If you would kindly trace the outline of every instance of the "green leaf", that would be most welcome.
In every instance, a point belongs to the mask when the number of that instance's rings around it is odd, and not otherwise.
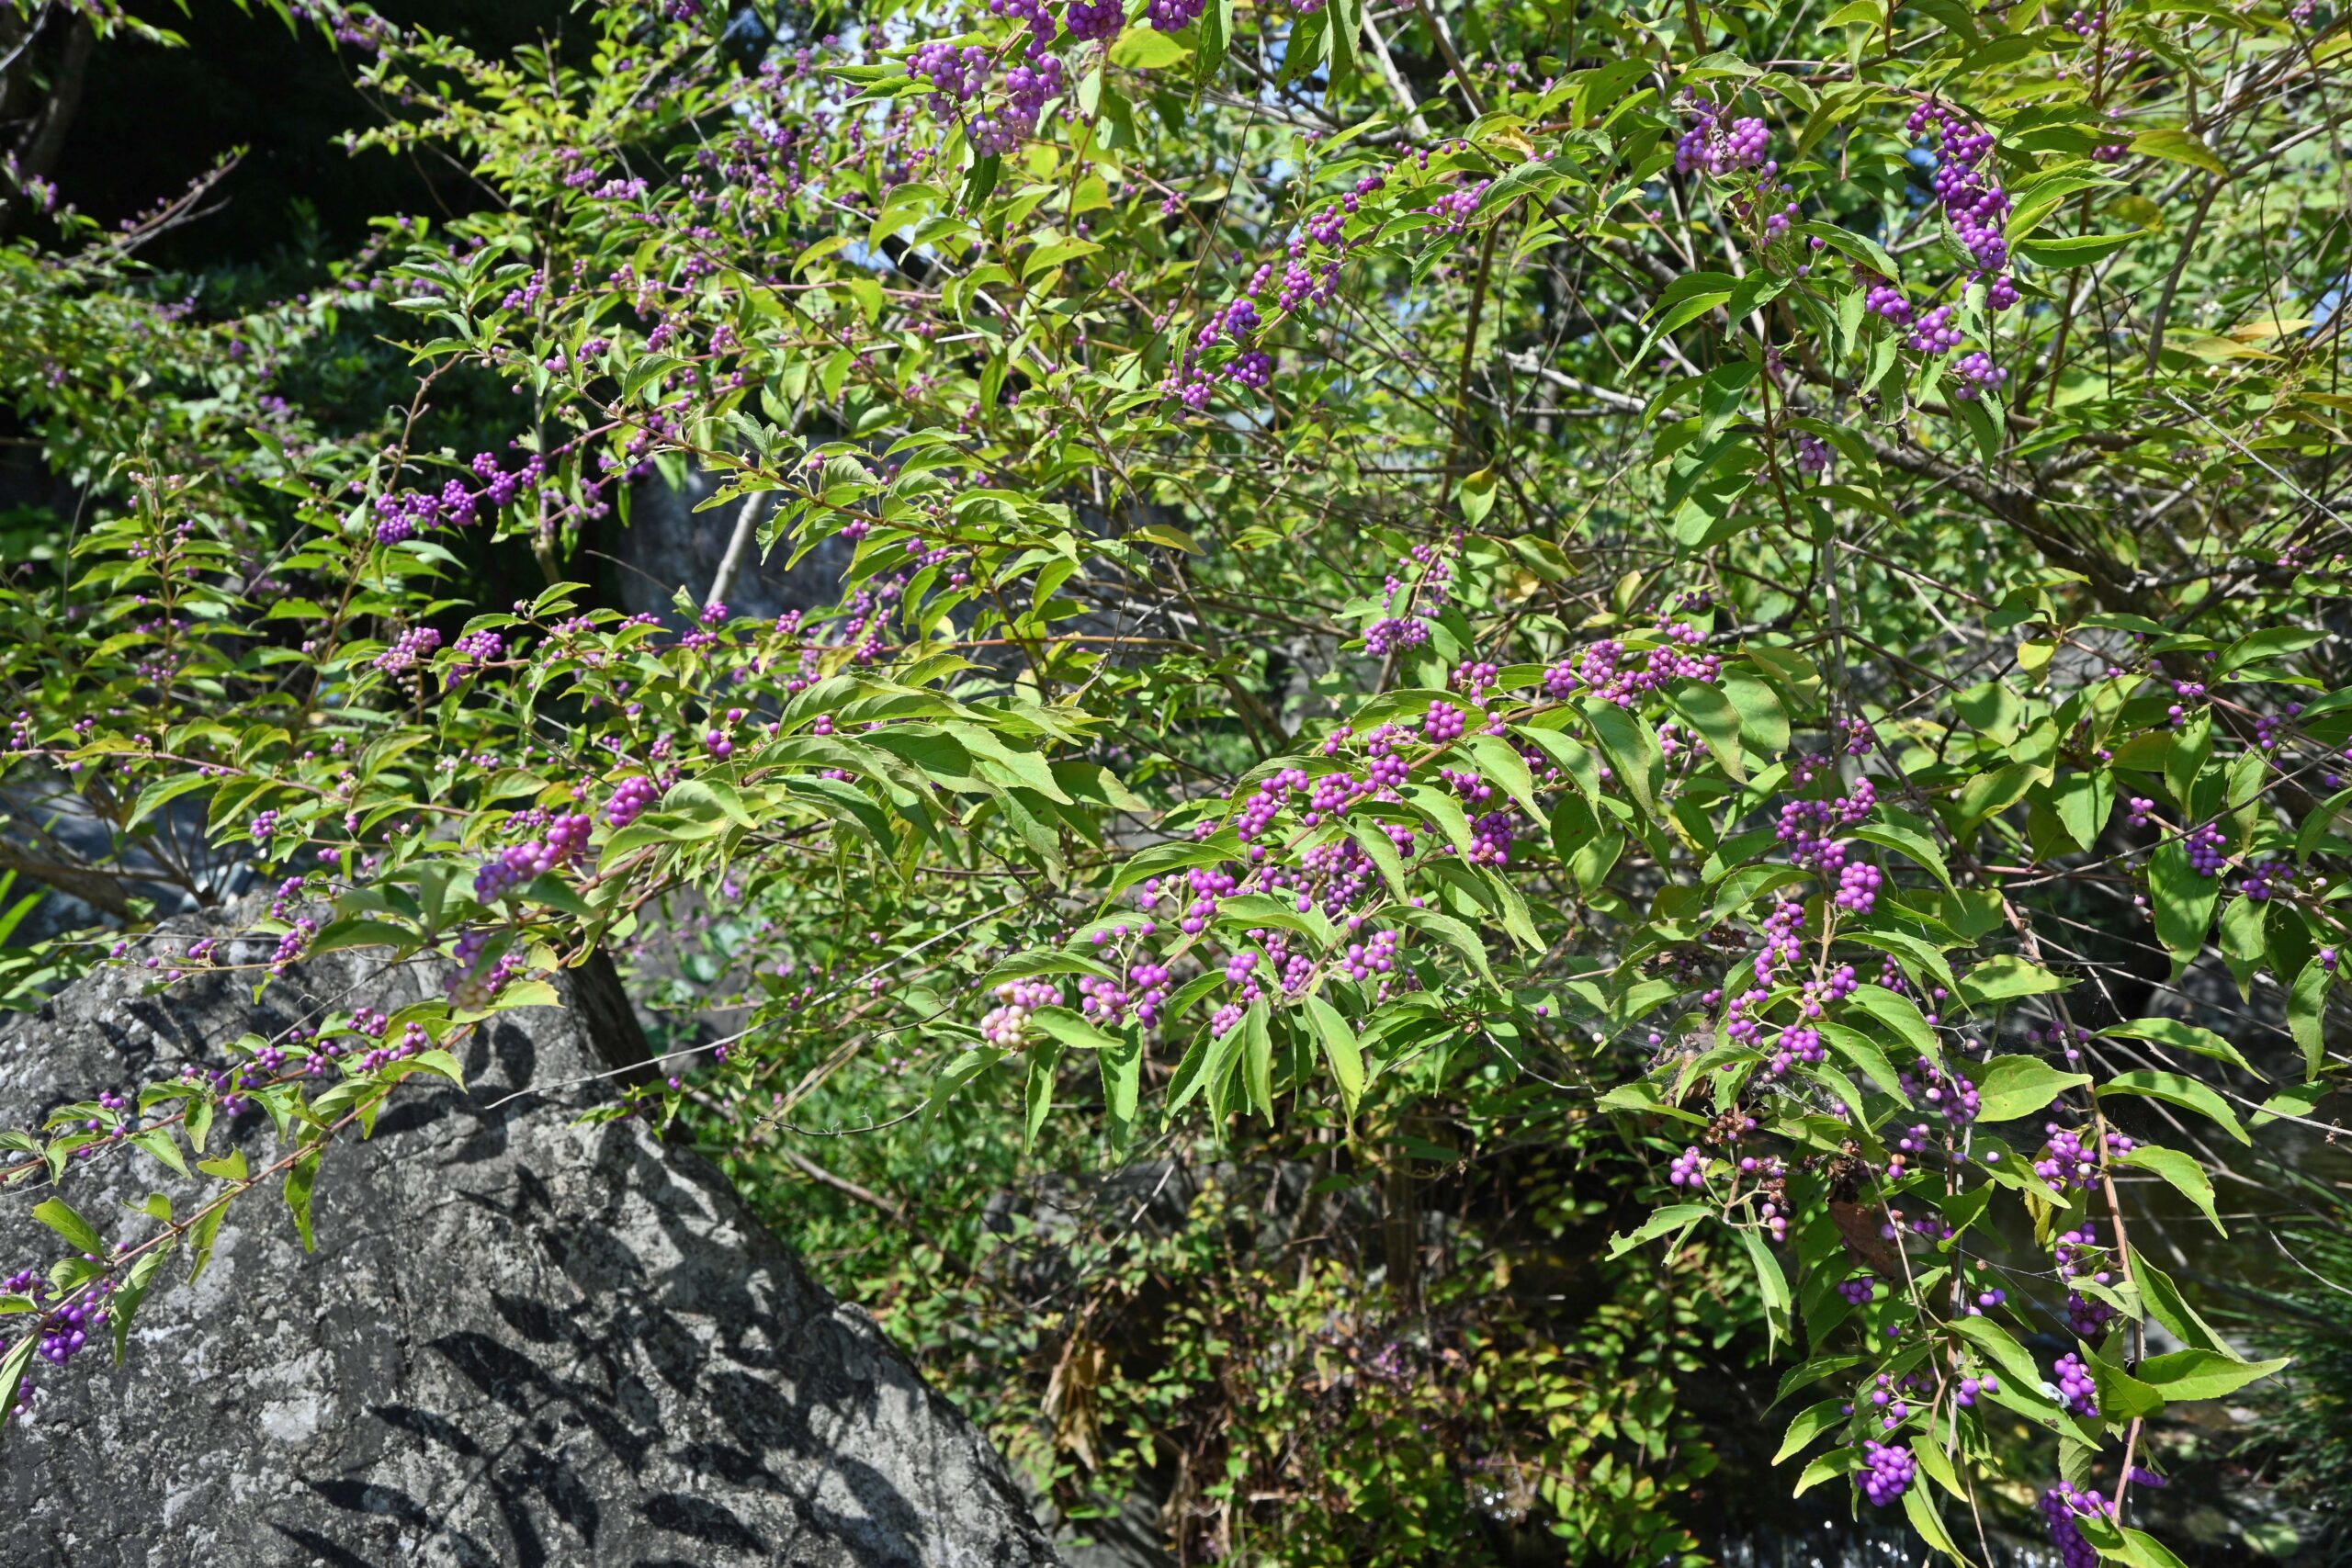
[[[2141,1360],[2141,1382],[2163,1392],[2166,1399],[2222,1399],[2261,1378],[2267,1378],[2286,1366],[2286,1356],[2272,1361],[2245,1361],[2215,1349],[2196,1349],[2192,1348]]]
[[[188,1235],[191,1246],[191,1269],[189,1279],[191,1284],[197,1281],[208,1267],[219,1232],[226,1216],[228,1205],[224,1201],[200,1213],[191,1226]]]
[[[1841,1427],[1847,1420],[1844,1402],[1833,1398],[1817,1404],[1798,1414],[1792,1421],[1771,1462],[1777,1466],[1802,1451],[1822,1434]]]
[[[1785,1275],[1759,1230],[1743,1225],[1737,1229],[1753,1269],[1766,1308],[1769,1347],[1790,1333],[1790,1314],[1793,1303]]]
[[[2325,1064],[2323,1021],[2333,975],[2315,957],[2307,963],[2296,979],[2288,1000],[2287,1012],[2290,1032],[2302,1050],[2306,1078],[2318,1079]]]
[[[2283,1117],[2308,1118],[2330,1089],[2325,1083],[2308,1083],[2289,1088],[2270,1097],[2249,1119],[2249,1128],[2258,1128]]]
[[[1962,1316],[1952,1319],[1949,1326],[1955,1333],[1969,1340],[1996,1365],[2005,1382],[2019,1390],[2037,1390],[2045,1378],[2032,1357],[2007,1329],[1987,1316]]]
[[[415,948],[420,939],[415,931],[391,922],[367,919],[346,919],[334,921],[322,930],[311,942],[308,951],[314,955],[351,949],[379,946],[403,950]]]
[[[2144,1040],[2231,1064],[2258,1077],[2263,1077],[2233,1044],[2215,1032],[2175,1019],[2148,1017],[2111,1025],[2098,1032],[2104,1036]]]
[[[2087,852],[2093,847],[2111,815],[2114,792],[2113,774],[2104,771],[2089,773],[2069,772],[2052,789],[2053,813],[2076,848]]]
[[[2137,1370],[2138,1379],[2161,1392],[2168,1401],[2198,1401],[2224,1397],[2251,1382],[2273,1374],[2289,1365],[2287,1359],[2251,1362],[2211,1349],[2191,1348],[2143,1359]]]
[[[1963,1562],[1967,1561],[1944,1527],[1926,1488],[1914,1486],[1905,1492],[1903,1498],[1905,1512],[1912,1526],[1930,1547]]]
[[[1895,956],[1899,960],[1909,960],[1908,968],[1914,978],[1923,974],[1951,990],[1958,990],[1958,982],[1941,951],[1935,944],[1904,931],[1847,930],[1840,933],[1853,942]]]
[[[168,1127],[153,1127],[132,1134],[129,1141],[185,1179],[192,1174]]]
[[[1201,16],[1199,26],[1200,51],[1195,78],[1197,84],[1204,86],[1215,79],[1223,65],[1233,28],[1233,0],[1209,0]]]
[[[2253,634],[2232,645],[2218,660],[2214,671],[2217,675],[2229,674],[2256,661],[2301,652],[2324,641],[2329,633],[2318,626],[2274,626]]]
[[[1915,1441],[1912,1447],[1917,1468],[1931,1478],[1951,1496],[1965,1501],[1968,1495],[1943,1449],[1939,1442],[1931,1441]]]
[[[1923,1056],[1940,1066],[1943,1058],[1935,1032],[1912,999],[1874,983],[1860,985],[1847,1000],[1849,1008],[1857,1008],[1893,1032],[1909,1056]]]
[[[2132,138],[2131,146],[2132,152],[2194,166],[2227,178],[2229,171],[2218,156],[2189,131],[2174,127],[2143,131]]]
[[[1357,1037],[1344,1017],[1319,995],[1310,994],[1303,1001],[1304,1010],[1319,1043],[1340,1096],[1344,1111],[1351,1117],[1361,1099],[1367,1079]]]
[[[2064,1072],[2035,1057],[2015,1055],[1993,1058],[1973,1072],[1980,1100],[1977,1121],[1988,1123],[2012,1121],[2038,1112],[2068,1089],[2090,1084],[2088,1074]]]
[[[2156,1538],[2145,1531],[2129,1527],[2120,1527],[2120,1533],[2126,1554],[2135,1568],[2188,1568],[2182,1560]]]
[[[2018,252],[2041,267],[2061,269],[2089,265],[2105,259],[2144,236],[2147,231],[2131,231],[2122,232],[2061,237],[2039,237],[2020,242]]]
[[[1336,931],[1319,909],[1311,906],[1306,912],[1296,909],[1295,897],[1283,897],[1262,893],[1233,896],[1219,902],[1215,923],[1221,928],[1273,927],[1309,935],[1322,949],[1331,947],[1338,940]]]
[[[1679,681],[1668,695],[1675,710],[1700,736],[1732,779],[1743,782],[1748,777],[1745,750],[1741,739],[1741,714],[1720,689],[1693,680]]]
[[[1956,803],[1962,839],[1977,823],[2007,808],[2020,799],[2041,776],[2041,770],[2019,762],[1972,777],[1962,790]]]
[[[2150,860],[2150,879],[2157,937],[2175,960],[2174,976],[2176,979],[2201,950],[2223,886],[2221,878],[2204,876],[2191,867],[2182,840],[2174,836],[2157,847]]]
[[[294,1161],[288,1170],[283,1193],[305,1252],[315,1252],[311,1215],[311,1198],[322,1151],[315,1146]]]
[[[1817,1026],[1823,1041],[1838,1055],[1860,1070],[1881,1091],[1907,1106],[1912,1103],[1902,1089],[1898,1073],[1878,1043],[1860,1032],[1838,1023],[1825,1021]]]
[[[2165,1395],[2152,1386],[2123,1370],[2117,1362],[2095,1351],[2086,1359],[2097,1383],[2099,1418],[2113,1422],[2144,1418],[2161,1412],[2165,1403]]]
[[[1815,1485],[1849,1474],[1861,1467],[1863,1452],[1856,1446],[1843,1446],[1818,1457],[1810,1462],[1792,1488],[1792,1496],[1801,1496]]]
[[[1973,1007],[2064,989],[2066,983],[2045,969],[2016,956],[2003,954],[1982,961],[1961,976],[1961,994]]]
[[[1702,291],[1680,299],[1666,309],[1665,313],[1653,327],[1635,358],[1645,359],[1662,339],[1732,299],[1733,289],[1723,288]],[[1687,281],[1690,278],[1720,275],[1696,274],[1677,281]]]
[[[141,790],[123,828],[126,832],[137,827],[172,800],[214,784],[216,780],[204,770],[187,770],[168,775],[151,784]]]
[[[2227,1231],[2218,1217],[2213,1187],[2199,1162],[2183,1152],[2155,1145],[2141,1145],[2119,1158],[2117,1164],[2151,1170],[2197,1204],[2218,1232],[2226,1237]]]
[[[1110,48],[1109,58],[1113,64],[1140,71],[1163,69],[1179,63],[1191,55],[1192,50],[1170,35],[1147,26],[1129,26]]]
[[[1501,787],[1533,820],[1543,821],[1546,814],[1536,795],[1530,770],[1518,750],[1500,737],[1479,732],[1458,743],[1458,749],[1467,752],[1486,779]]]
[[[39,1335],[25,1333],[9,1348],[5,1359],[0,1359],[0,1412],[13,1412],[27,1371],[40,1341]],[[4,1433],[16,1423],[0,1420],[0,1433]]]
[[[1123,1043],[1121,1037],[1107,1032],[1078,1012],[1065,1007],[1050,1006],[1035,1010],[1029,1016],[1029,1021],[1063,1044],[1089,1050],[1105,1051],[1115,1050]]]
[[[2232,1110],[2217,1092],[2203,1083],[2178,1074],[2141,1069],[2123,1074],[2098,1089],[2097,1093],[2103,1100],[2113,1095],[2132,1095],[2156,1099],[2196,1111],[2215,1122],[2241,1144],[2250,1144],[2252,1140]]]
[[[1486,948],[1472,929],[1459,919],[1428,909],[1403,908],[1394,911],[1399,924],[1436,938],[1468,961],[1490,987],[1498,984],[1490,967]]]
[[[1482,527],[1492,510],[1498,483],[1491,468],[1482,469],[1464,479],[1459,488],[1458,499],[1464,519],[1473,529]],[[1488,188],[1483,204],[1489,209],[1495,208],[1506,187],[1523,185],[1528,175],[1547,172],[1547,166],[1539,163],[1522,165]]]
[[[152,1280],[176,1242],[168,1237],[135,1258],[107,1303],[114,1362],[118,1367],[123,1363],[131,1323],[150,1289]]]
[[[1742,671],[1725,671],[1721,686],[1739,716],[1742,739],[1746,750],[1753,755],[1769,758],[1787,750],[1791,737],[1789,721],[1780,698],[1770,685]]]
[[[1391,895],[1400,898],[1406,896],[1406,874],[1403,863],[1395,844],[1383,830],[1368,825],[1359,824],[1349,829],[1349,837],[1362,848],[1373,862]]]
[[[395,1076],[394,1069],[407,1069],[396,1075],[402,1077],[419,1072],[430,1073],[447,1079],[464,1089],[462,1064],[447,1049],[434,1048],[423,1052],[385,1070],[385,1077],[390,1078]]]
[[[1919,818],[1882,806],[1878,813],[1880,819],[1854,829],[1854,838],[1899,852],[1926,869],[1949,890],[1955,888],[1944,857]]]
[[[459,1011],[452,1016],[462,1021],[492,1013],[529,1007],[562,1007],[561,998],[549,982],[544,979],[531,978],[509,982],[481,1012]]]
[[[1664,775],[1664,759],[1652,728],[1611,704],[1588,698],[1577,705],[1615,770],[1616,777],[1645,816],[1656,818],[1659,813],[1658,796]]]
[[[1634,1231],[1612,1236],[1607,1257],[1612,1259],[1660,1235],[1692,1225],[1715,1212],[1704,1204],[1685,1203],[1666,1206],[1654,1213]]]
[[[51,1198],[34,1206],[32,1210],[33,1217],[61,1235],[80,1253],[102,1257],[107,1255],[108,1248],[97,1231],[74,1209],[61,1198]]]
[[[2239,895],[2229,898],[2222,907],[2217,929],[2218,945],[2242,998],[2250,999],[2253,977],[2267,961],[2266,918],[2268,904]]]
[[[1243,1077],[1251,1105],[1271,1122],[1274,1112],[1272,1084],[1272,1050],[1268,1003],[1262,998],[1250,1004],[1241,1025]]]
[[[2227,1354],[2229,1349],[2222,1338],[2187,1303],[2171,1279],[2150,1262],[2145,1251],[2134,1251],[2135,1274],[2148,1314],[2177,1338],[2189,1346]]]
[[[737,790],[717,776],[685,780],[671,787],[662,798],[661,809],[708,819],[723,817],[748,829],[758,824]]]
[[[1143,1047],[1138,1039],[1120,1038],[1099,1049],[1097,1058],[1103,1086],[1107,1136],[1114,1149],[1122,1153],[1127,1148],[1138,1112]]]
[[[1542,750],[1577,786],[1579,793],[1595,811],[1602,810],[1603,789],[1599,775],[1599,765],[1590,750],[1575,739],[1553,729],[1525,726],[1517,732]]]
[[[1063,1054],[1063,1047],[1057,1043],[1033,1045],[1027,1055],[1024,1094],[1025,1107],[1023,1149],[1034,1149],[1036,1137],[1050,1111],[1059,1062]]]

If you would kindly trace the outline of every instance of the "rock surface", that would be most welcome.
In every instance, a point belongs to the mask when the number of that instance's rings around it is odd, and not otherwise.
[[[207,1274],[191,1288],[184,1253],[164,1265],[119,1370],[95,1346],[62,1371],[37,1360],[33,1416],[0,1445],[0,1562],[94,1568],[587,1564],[645,1567],[1051,1564],[1055,1555],[983,1438],[921,1380],[865,1314],[816,1288],[713,1169],[631,1122],[585,1129],[572,1122],[597,1094],[588,1009],[525,1009],[496,1019],[462,1049],[469,1091],[424,1077],[407,1081],[368,1142],[338,1138],[318,1179],[313,1256],[272,1193],[257,1190],[233,1206]],[[111,969],[68,988],[44,1014],[0,1031],[0,1126],[29,1126],[54,1105],[171,1077],[184,1062],[223,1063],[220,1042],[294,1023],[304,1003],[395,1009],[435,983],[417,966],[385,976],[352,954],[331,954],[276,984],[256,1009],[245,986],[203,977],[144,997],[130,975]],[[153,1190],[193,1191],[147,1156],[119,1148],[69,1173],[63,1194],[114,1239],[147,1235],[153,1223],[121,1207]],[[0,1191],[0,1273],[57,1257],[57,1240],[28,1213],[47,1188]],[[245,1115],[230,1131],[255,1159],[278,1147],[265,1117]]]

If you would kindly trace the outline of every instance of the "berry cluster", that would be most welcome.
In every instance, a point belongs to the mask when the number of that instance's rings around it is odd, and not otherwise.
[[[2095,1568],[2102,1560],[2100,1552],[2086,1538],[2075,1522],[2078,1517],[2112,1517],[2112,1506],[2094,1493],[2061,1481],[2042,1495],[2040,1505],[2063,1568]]]
[[[1629,660],[1627,646],[1614,638],[1603,638],[1587,647],[1580,654],[1556,661],[1544,672],[1545,694],[1562,701],[1579,694],[1589,694],[1631,711],[1647,697],[1678,679],[1714,683],[1721,674],[1721,656],[1699,650],[1706,635],[1687,622],[1668,622],[1661,615],[1658,629],[1662,643]]]
[[[593,825],[586,814],[567,814],[549,821],[543,838],[525,840],[506,849],[480,866],[474,883],[475,897],[487,906],[537,876],[553,871],[575,859],[585,851]]]
[[[1874,1506],[1886,1506],[1899,1501],[1917,1475],[1917,1461],[1908,1445],[1881,1443],[1866,1439],[1864,1446],[1866,1467],[1859,1475],[1859,1484],[1865,1497]]]
[[[2094,1418],[2098,1413],[2096,1379],[2079,1355],[2070,1352],[2058,1359],[2053,1370],[2057,1395],[2075,1415]]]
[[[998,985],[993,993],[999,1004],[981,1019],[978,1029],[985,1043],[1008,1051],[1020,1048],[1025,1038],[1029,1017],[1039,1009],[1061,1004],[1061,993],[1053,983],[1040,979],[1015,979]]]
[[[608,825],[617,829],[627,826],[660,798],[661,789],[652,779],[640,775],[623,779],[615,788],[605,806],[605,818]]]

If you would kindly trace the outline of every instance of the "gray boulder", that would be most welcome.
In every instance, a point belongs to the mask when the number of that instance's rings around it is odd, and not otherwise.
[[[306,1255],[275,1192],[257,1190],[233,1206],[208,1272],[190,1287],[185,1252],[164,1265],[120,1369],[95,1344],[62,1370],[34,1362],[40,1391],[0,1448],[6,1562],[94,1568],[591,1564],[618,1567],[1050,1564],[1055,1555],[985,1441],[888,1343],[868,1316],[814,1286],[710,1166],[631,1120],[588,1128],[574,1122],[642,1044],[608,969],[565,982],[571,1006],[504,1014],[462,1048],[468,1090],[421,1076],[403,1086],[369,1140],[337,1138],[317,1181],[314,1255]],[[172,1077],[185,1062],[223,1065],[222,1041],[286,1028],[309,1010],[366,1002],[390,1011],[438,983],[429,965],[394,970],[344,953],[306,964],[254,1004],[249,982],[199,976],[153,996],[120,969],[96,974],[0,1032],[0,1126],[31,1126],[53,1106]],[[194,1191],[147,1156],[119,1146],[69,1171],[62,1193],[114,1240],[148,1235],[153,1223],[123,1208],[153,1190]],[[0,1191],[0,1274],[57,1257],[60,1244],[28,1213],[50,1189],[22,1184]],[[227,1130],[257,1163],[279,1148],[265,1117],[247,1114]]]

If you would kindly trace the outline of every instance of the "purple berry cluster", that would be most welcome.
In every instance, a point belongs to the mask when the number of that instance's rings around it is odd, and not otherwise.
[[[1955,1071],[1949,1073],[1934,1065],[1928,1057],[1917,1057],[1915,1071],[1900,1075],[1901,1087],[1911,1099],[1926,1101],[1931,1108],[1940,1110],[1952,1127],[1963,1127],[1975,1119],[1980,1108],[1980,1096],[1973,1083]]]
[[[480,866],[474,883],[475,897],[486,905],[504,897],[538,875],[552,872],[576,859],[585,851],[593,825],[586,814],[567,814],[548,823],[544,837],[526,840],[504,850]]]
[[[1866,1499],[1877,1506],[1887,1506],[1899,1501],[1917,1476],[1917,1461],[1907,1444],[1882,1444],[1873,1439],[1864,1441],[1865,1469],[1859,1473],[1859,1484]]]
[[[2218,825],[2208,823],[2193,828],[2185,835],[2183,842],[2191,869],[2203,877],[2218,877],[2226,866],[2227,859],[2224,836]]]
[[[2112,1517],[2111,1505],[2094,1493],[2061,1481],[2042,1495],[2040,1505],[2063,1568],[2095,1568],[2102,1561],[2100,1551],[2086,1540],[2075,1521],[2081,1517]]]
[[[1627,647],[1616,638],[1604,638],[1589,645],[1581,653],[1555,662],[1545,672],[1544,691],[1560,701],[1586,694],[1631,711],[1647,697],[1678,679],[1713,684],[1721,676],[1721,657],[1701,650],[1706,634],[1686,622],[1668,622],[1661,615],[1658,629],[1661,644],[1629,659]]]
[[[985,1043],[1007,1051],[1019,1049],[1025,1040],[1029,1018],[1038,1009],[1059,1005],[1063,998],[1055,984],[1042,979],[1015,979],[1000,984],[992,993],[999,1004],[979,1020],[979,1032]]]
[[[445,994],[455,1006],[474,1010],[487,1007],[514,977],[521,974],[528,962],[520,945],[510,945],[486,971],[479,962],[496,934],[492,929],[478,927],[462,931],[452,945],[451,956],[456,968],[445,985]]]
[[[1677,143],[1675,167],[1682,175],[1702,174],[1721,176],[1765,166],[1770,134],[1764,120],[1751,116],[1731,120],[1724,107],[1695,95],[1685,101],[1685,109],[1693,117],[1692,123]]]
[[[441,633],[430,626],[417,626],[403,632],[390,648],[377,656],[373,662],[374,669],[387,674],[398,674],[408,671],[439,649],[442,642]]]
[[[1935,141],[1937,156],[1932,186],[1945,217],[1975,265],[1975,278],[2002,274],[2010,260],[2005,228],[2012,205],[1999,179],[1995,156],[1996,139],[1991,129],[1973,125],[1951,105],[1930,99],[1918,105],[1906,125],[1913,136]]]
[[[1124,25],[1125,6],[1121,0],[1071,0],[1064,23],[1071,38],[1080,43],[1105,41],[1115,38]]]
[[[1831,471],[1833,457],[1831,448],[1823,439],[1809,433],[1800,431],[1794,436],[1794,463],[1799,472],[1809,479],[1826,479]]]
[[[2052,1370],[2057,1395],[2070,1411],[2084,1417],[2095,1417],[2098,1413],[2096,1379],[2086,1363],[2075,1353],[2069,1352],[2059,1359]]]
[[[1875,784],[1866,777],[1858,780],[1845,796],[1826,799],[1792,798],[1781,805],[1775,836],[1788,850],[1792,863],[1815,872],[1825,879],[1839,877],[1839,906],[1867,912],[1883,880],[1872,867],[1870,875],[1848,881],[1849,847],[1835,835],[1861,824],[1877,806]]]
[[[2088,1190],[2098,1183],[2100,1172],[2097,1150],[2084,1143],[2079,1131],[2053,1122],[2045,1124],[2046,1142],[2034,1163],[2034,1170],[2054,1188]],[[2110,1130],[2106,1136],[2110,1152],[2119,1156],[2130,1152],[2134,1145],[2132,1139]]]

